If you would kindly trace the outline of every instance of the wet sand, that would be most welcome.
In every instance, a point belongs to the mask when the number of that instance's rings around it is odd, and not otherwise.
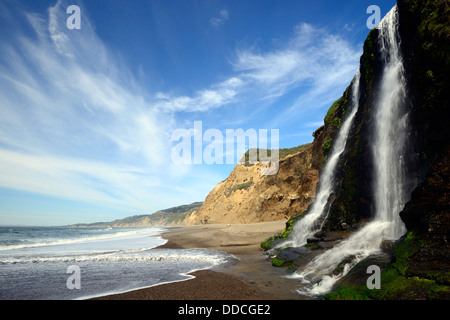
[[[293,291],[297,285],[295,281],[282,277],[287,274],[285,268],[276,268],[271,265],[271,260],[263,254],[260,243],[270,236],[282,231],[285,226],[285,221],[263,223],[228,225],[224,224],[189,226],[169,229],[162,237],[169,241],[159,248],[187,249],[192,248],[203,248],[223,251],[234,255],[239,259],[237,263],[221,266],[211,270],[204,270],[191,273],[195,278],[179,282],[170,283],[113,295],[95,298],[105,300],[264,300],[271,299],[276,300],[303,299]]]

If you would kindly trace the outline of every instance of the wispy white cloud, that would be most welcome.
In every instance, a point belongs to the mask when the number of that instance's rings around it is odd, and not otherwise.
[[[200,90],[192,96],[172,96],[168,94],[158,93],[154,96],[157,100],[154,105],[159,111],[168,112],[201,112],[222,107],[234,101],[237,95],[242,91],[243,81],[237,77],[232,77],[222,82],[214,85],[207,89]]]
[[[350,24],[346,23],[343,27],[344,30],[349,31],[353,31],[353,29],[355,26],[355,24],[354,23]]]
[[[329,103],[329,96],[336,97],[342,93],[335,90],[349,83],[356,71],[361,52],[339,36],[303,23],[294,28],[292,38],[276,50],[263,52],[255,47],[237,49],[235,57],[230,62],[235,74],[227,80],[213,85],[207,89],[200,90],[191,96],[175,96],[168,94],[158,93],[155,104],[159,110],[170,112],[200,112],[223,107],[233,102],[249,99],[252,91],[251,99],[257,98],[259,100],[279,98],[291,90],[302,87],[306,88],[289,111],[296,108],[306,107],[312,103],[318,103],[317,107],[322,106],[323,102]]]
[[[229,18],[229,14],[228,10],[224,9],[222,9],[221,11],[220,9],[219,15],[218,17],[214,17],[210,19],[210,24],[216,27],[217,27],[224,24]]]
[[[261,92],[260,99],[268,99],[274,103],[288,93],[297,92],[297,97],[290,104],[277,109],[270,121],[270,125],[274,127],[282,126],[289,119],[296,118],[302,121],[307,121],[308,114],[311,110],[329,107],[332,102],[341,96],[344,89],[349,84],[357,69],[361,52],[340,36],[304,23],[295,26],[292,38],[284,45],[271,52],[261,52],[253,48],[237,51],[237,57],[234,63],[235,69],[240,72],[240,76],[243,81],[249,82]]]
[[[38,38],[22,37],[14,46],[2,44],[1,49],[5,63],[1,67],[1,76],[2,82],[1,95],[7,100],[2,109],[11,117],[16,119],[16,130],[11,131],[10,136],[27,138],[33,136],[40,138],[54,130],[56,134],[62,134],[61,138],[68,138],[73,135],[91,134],[103,143],[112,143],[118,152],[126,145],[125,151],[141,151],[138,133],[147,139],[151,136],[154,145],[158,145],[165,137],[160,133],[165,131],[166,127],[152,107],[138,92],[138,88],[132,88],[119,68],[120,60],[110,55],[87,21],[83,23],[83,29],[79,31],[66,30],[61,22],[65,20],[64,6],[59,1],[49,12],[49,23],[35,15],[26,15]],[[32,144],[25,146],[27,139],[20,139],[21,147],[33,148]],[[147,160],[152,163],[157,159],[148,154]],[[8,119],[2,118],[5,125],[11,123]],[[47,121],[45,128],[40,121]]]
[[[113,205],[121,204],[128,208],[129,203],[139,200],[133,192],[124,192],[130,187],[139,182],[139,175],[144,174],[141,168],[134,167],[120,166],[89,160],[66,158],[60,155],[54,156],[43,154],[29,154],[21,152],[0,149],[0,166],[8,170],[0,170],[0,186],[20,190],[32,192],[38,192],[42,194],[83,201],[99,201]],[[132,187],[134,191],[139,189]],[[159,182],[155,181],[155,186]]]
[[[337,85],[347,84],[354,74],[361,54],[359,50],[355,50],[349,43],[338,36],[304,23],[295,27],[292,39],[284,46],[272,52],[259,52],[255,49],[237,50],[237,58],[234,62],[235,69],[241,72],[242,79],[250,79],[268,89],[268,93],[275,96],[282,95],[288,90],[305,85],[309,87],[308,91],[317,95]]]
[[[148,206],[158,194],[157,190],[164,184],[161,167],[168,162],[170,142],[169,134],[174,121],[171,115],[161,113],[140,93],[142,88],[134,87],[135,80],[127,78],[130,73],[121,67],[121,60],[112,55],[95,33],[86,17],[81,30],[69,30],[64,26],[66,2],[58,1],[49,11],[49,20],[35,14],[24,14],[35,35],[17,34],[15,43],[0,41],[0,96],[2,100],[0,108],[0,185],[4,187],[79,200],[121,204],[129,209]]]

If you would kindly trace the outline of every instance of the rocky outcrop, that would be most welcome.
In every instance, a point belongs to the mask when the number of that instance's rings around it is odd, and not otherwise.
[[[403,49],[406,61],[406,68],[411,95],[412,117],[417,134],[415,138],[418,152],[418,166],[416,177],[420,183],[412,193],[410,201],[406,204],[400,215],[406,226],[410,236],[416,240],[410,245],[404,239],[397,245],[407,247],[409,254],[405,267],[405,276],[427,279],[446,285],[450,285],[450,248],[449,244],[450,224],[450,147],[448,143],[450,138],[450,119],[445,115],[448,111],[448,75],[450,71],[450,22],[449,18],[450,7],[447,1],[415,0],[399,0],[398,4],[400,19],[400,30],[403,41]]]
[[[400,18],[399,30],[401,37],[401,47],[404,58],[405,74],[408,86],[407,101],[412,128],[409,137],[410,144],[407,157],[403,158],[405,174],[408,178],[409,189],[413,190],[416,185],[425,179],[432,164],[442,153],[450,138],[450,118],[443,115],[448,111],[448,75],[450,71],[450,32],[449,19],[450,7],[446,1],[399,0],[397,4]],[[359,108],[354,120],[355,125],[351,129],[347,143],[336,177],[339,182],[329,204],[331,208],[323,230],[331,230],[354,229],[362,222],[374,216],[374,192],[372,188],[373,170],[368,169],[374,167],[371,149],[373,140],[374,110],[384,62],[379,58],[378,29],[373,29],[369,33],[364,44],[364,50],[360,60],[360,95]],[[340,123],[348,107],[348,89],[341,98],[331,106],[325,120],[326,126]]]
[[[405,272],[407,276],[414,276],[433,280],[450,285],[450,183],[450,145],[448,145],[444,153],[436,160],[424,182],[416,188],[412,195],[411,199],[405,206],[400,215],[408,230],[414,234],[420,245],[408,258],[408,265]]]
[[[413,192],[410,200],[405,206],[400,215],[408,230],[407,234],[396,241],[383,241],[382,246],[382,252],[376,255],[369,256],[357,265],[336,285],[335,290],[324,297],[326,299],[404,299],[450,300],[450,294],[450,198],[450,145],[447,145],[441,154],[429,169],[426,178]],[[371,265],[378,265],[381,269],[381,290],[369,290],[366,285],[367,275],[366,269]]]
[[[256,165],[238,164],[231,173],[228,178],[217,185],[209,194],[196,214],[192,214],[185,219],[184,224],[227,223],[250,223],[286,220],[291,216],[306,209],[313,200],[320,170],[323,163],[322,148],[324,131],[322,127],[315,132],[315,142],[306,146],[306,149],[287,156],[279,160],[279,169],[276,175],[261,175],[261,170],[264,166],[259,161]]]

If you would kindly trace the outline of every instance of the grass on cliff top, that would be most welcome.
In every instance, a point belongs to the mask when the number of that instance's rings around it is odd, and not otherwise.
[[[291,148],[287,148],[279,149],[279,158],[280,160],[292,154],[306,150],[311,144],[312,143],[310,143],[302,145]],[[256,149],[257,151],[257,161],[260,161],[260,154],[265,156],[270,157],[272,153],[272,149]],[[247,166],[251,166],[254,164],[249,163],[250,159],[249,158],[250,150],[254,150],[253,148],[248,150],[247,151],[239,162],[240,163],[242,163]]]

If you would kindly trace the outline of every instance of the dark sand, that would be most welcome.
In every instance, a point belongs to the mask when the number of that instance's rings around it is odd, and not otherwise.
[[[119,294],[100,297],[94,299],[101,300],[234,300],[303,299],[293,291],[297,285],[296,281],[283,278],[286,273],[285,268],[276,268],[271,265],[271,261],[264,254],[259,244],[268,237],[280,232],[285,226],[285,222],[270,222],[266,223],[233,225],[203,225],[169,229],[163,236],[168,242],[159,248],[187,249],[192,248],[204,248],[224,251],[234,255],[240,260],[232,265],[220,266],[212,270],[204,270],[191,273],[195,278],[179,282],[164,284]]]
[[[195,278],[183,281],[164,284],[148,288],[136,290],[124,293],[101,297],[92,300],[267,300],[272,298],[265,296],[242,281],[230,275],[224,273],[207,270],[202,270],[191,273]]]

